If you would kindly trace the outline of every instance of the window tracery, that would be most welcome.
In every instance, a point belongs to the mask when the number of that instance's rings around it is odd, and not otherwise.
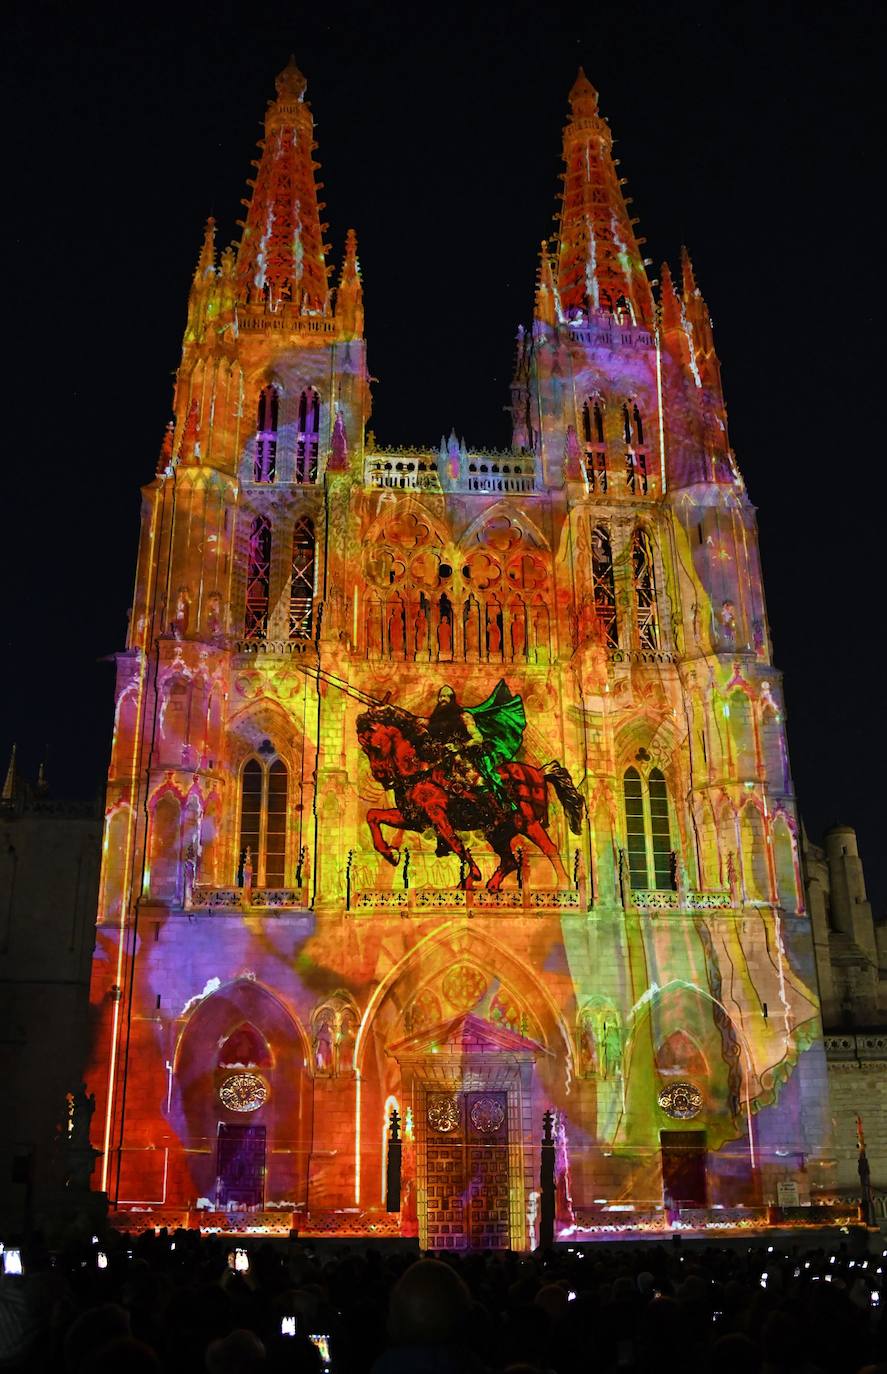
[[[626,827],[627,855],[630,880],[633,889],[669,890],[674,888],[670,815],[667,782],[659,768],[652,768],[645,777],[632,765],[623,774],[623,797]]]
[[[495,515],[474,534],[460,552],[446,547],[441,536],[417,512],[403,511],[390,519],[364,554],[369,593],[364,606],[366,656],[423,661],[546,662],[550,651],[550,571],[547,558],[511,519]]]
[[[583,404],[582,422],[584,446],[586,479],[589,491],[595,491],[602,494],[607,492],[608,486],[607,460],[602,403],[598,398],[591,398]]]
[[[618,634],[614,570],[611,544],[608,531],[603,525],[593,528],[591,540],[592,581],[594,606],[603,642],[607,648],[618,648]]]
[[[282,759],[275,757],[271,762],[262,762],[252,757],[244,765],[241,776],[239,843],[240,869],[237,880],[242,882],[245,868],[251,866],[254,884],[259,887],[281,887],[285,885],[286,863],[286,831],[288,784],[288,771]]]
[[[275,481],[277,453],[279,405],[279,392],[275,385],[267,385],[259,393],[253,477],[255,482],[266,483]]]
[[[302,484],[317,482],[318,461],[320,400],[319,394],[315,388],[309,387],[301,392],[299,400],[296,440],[295,467],[295,481]]]
[[[646,495],[648,491],[648,451],[645,445],[643,423],[637,403],[625,403],[622,408],[623,434],[626,450],[626,480],[629,492],[636,495]]]
[[[269,520],[265,516],[258,515],[252,520],[248,540],[247,578],[244,638],[250,641],[263,639],[267,636],[269,607],[271,555],[271,528]]]
[[[306,516],[296,520],[293,532],[289,611],[289,640],[310,638],[312,633],[315,568],[315,535],[313,521]]]
[[[632,569],[635,599],[636,622],[639,646],[644,649],[657,650],[659,646],[659,633],[654,565],[651,541],[647,531],[638,527],[632,537]]]

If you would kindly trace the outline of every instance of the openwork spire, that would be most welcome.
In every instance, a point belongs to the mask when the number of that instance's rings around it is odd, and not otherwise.
[[[329,299],[323,232],[314,173],[319,165],[313,161],[313,121],[304,97],[307,82],[292,58],[276,79],[277,99],[269,103],[265,119],[265,137],[258,145],[261,151],[249,201],[237,260],[237,298],[244,303],[265,303],[272,311],[289,302],[301,312],[328,313]]]
[[[578,312],[609,313],[630,322],[651,327],[653,318],[652,295],[612,155],[612,136],[605,120],[598,113],[598,95],[581,68],[570,94],[571,116],[563,134],[564,180],[557,260],[557,281],[563,313],[570,319]]]

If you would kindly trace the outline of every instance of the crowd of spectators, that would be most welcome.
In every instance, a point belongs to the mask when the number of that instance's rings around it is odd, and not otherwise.
[[[832,1250],[664,1241],[656,1244],[563,1246],[548,1254],[478,1253],[423,1259],[404,1249],[366,1249],[292,1241],[241,1242],[182,1231],[130,1237],[114,1234],[53,1253],[34,1243],[22,1250],[22,1274],[0,1277],[0,1369],[73,1374],[246,1374],[371,1374],[707,1374],[887,1374],[887,1323],[881,1311],[882,1270],[887,1278],[887,1250],[853,1258],[845,1243]]]

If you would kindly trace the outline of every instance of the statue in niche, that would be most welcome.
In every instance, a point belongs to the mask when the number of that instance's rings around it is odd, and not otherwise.
[[[180,587],[177,593],[174,617],[171,629],[176,638],[184,638],[187,633],[190,614],[190,596],[186,587]]]
[[[315,1072],[319,1075],[331,1075],[334,1070],[334,1045],[335,1041],[334,1030],[334,1013],[331,1007],[325,1007],[318,1013],[315,1025],[313,1043],[313,1051]]]
[[[380,612],[381,608],[379,602],[372,602],[369,607],[367,618],[367,651],[369,657],[379,657],[381,652]]]
[[[207,629],[210,636],[215,637],[222,633],[222,599],[220,593],[213,593],[208,597],[207,606]]]
[[[242,884],[245,900],[248,900],[252,890],[253,878],[254,872],[251,851],[251,847],[247,845],[244,857],[242,871]]]
[[[760,698],[762,710],[765,714],[769,711],[778,716],[778,705],[773,695],[770,682],[765,680],[761,682],[760,691]]]
[[[727,880],[732,904],[735,908],[739,903],[739,880],[736,862],[736,856],[734,852],[730,851],[727,857]]]
[[[730,600],[724,600],[718,615],[718,627],[720,640],[723,645],[732,648],[736,641],[736,616],[734,603]]]
[[[440,597],[439,608],[438,641],[438,651],[440,659],[451,659],[453,647],[452,608],[448,597],[444,594]]]
[[[525,613],[522,606],[517,608],[511,623],[512,656],[515,661],[525,657],[526,644]]]
[[[488,612],[488,652],[491,657],[499,656],[501,648],[501,638],[500,621],[501,613],[496,609],[491,608]]]
[[[427,647],[428,627],[428,622],[423,603],[420,602],[413,624],[415,652],[416,658],[424,653]]]
[[[388,634],[389,650],[392,657],[402,658],[404,650],[404,617],[403,608],[400,602],[396,601],[391,610],[388,625]]]
[[[597,1043],[594,1020],[594,1016],[591,1011],[585,1010],[580,1018],[579,1039],[579,1060],[581,1077],[588,1078],[594,1076],[597,1072],[598,1066]]]
[[[186,908],[190,905],[196,878],[196,853],[194,844],[189,842],[186,848],[183,869],[183,903]]]
[[[353,1008],[346,1003],[340,1010],[338,1020],[337,1055],[337,1072],[342,1073],[352,1072],[354,1048],[358,1027],[358,1018]]]
[[[547,664],[549,660],[549,646],[548,617],[547,612],[543,606],[534,607],[533,618],[534,634],[536,653],[536,662],[542,664]]]
[[[474,597],[469,597],[465,605],[463,620],[463,629],[465,653],[467,658],[477,658],[479,654],[478,605]]]
[[[71,1149],[90,1149],[90,1128],[96,1105],[95,1095],[87,1092],[86,1082],[81,1082],[77,1090],[67,1095],[67,1143]]]
[[[622,1041],[618,1018],[613,1014],[601,1017],[598,1044],[598,1058],[601,1076],[606,1081],[621,1074],[622,1060]]]

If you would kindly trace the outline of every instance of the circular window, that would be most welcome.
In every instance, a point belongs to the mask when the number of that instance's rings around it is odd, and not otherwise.
[[[702,1109],[703,1101],[701,1092],[693,1083],[680,1081],[671,1084],[662,1089],[658,1096],[658,1104],[665,1113],[675,1119],[690,1119],[696,1117]]]
[[[253,1073],[240,1073],[231,1076],[224,1080],[219,1089],[219,1097],[225,1107],[234,1112],[250,1112],[260,1109],[266,1102],[269,1095],[269,1086],[263,1077]]]

